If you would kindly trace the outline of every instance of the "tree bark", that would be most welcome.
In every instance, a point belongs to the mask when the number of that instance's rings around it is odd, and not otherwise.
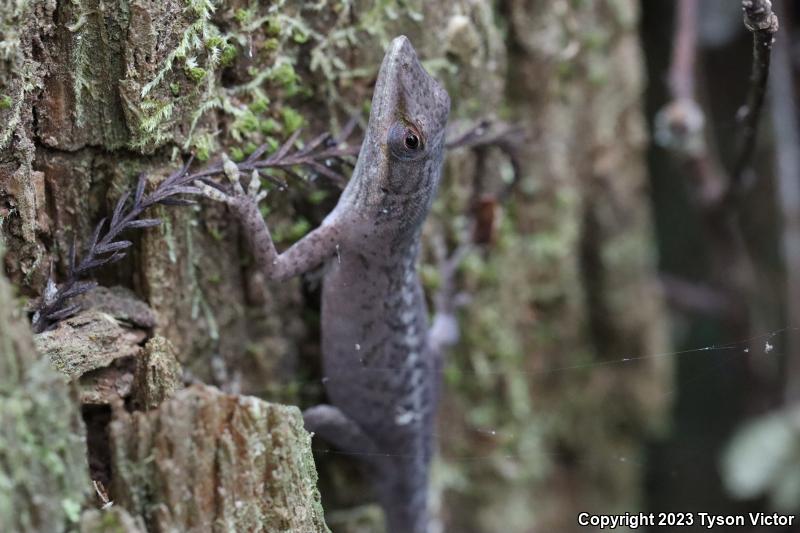
[[[36,355],[26,319],[20,312],[11,287],[5,277],[0,272],[0,425],[3,429],[0,433],[0,531],[62,531],[77,522],[91,486],[89,480],[86,458],[85,435],[78,407],[66,379]]]
[[[463,325],[466,336],[462,349],[455,351],[445,408],[456,409],[466,421],[456,432],[443,425],[445,451],[456,457],[482,456],[461,469],[444,501],[452,529],[459,531],[579,531],[576,519],[580,512],[610,513],[641,510],[644,444],[663,424],[671,374],[669,357],[646,357],[666,350],[664,315],[657,290],[643,152],[647,137],[642,110],[642,63],[637,32],[638,8],[637,2],[593,2],[579,5],[510,0],[501,4],[508,25],[506,90],[502,104],[535,133],[525,153],[522,191],[508,207],[500,247],[491,251],[479,293],[466,311]],[[444,455],[448,473],[460,467]]]
[[[636,28],[636,1],[572,2],[494,1],[308,3],[290,0],[256,8],[244,1],[85,1],[21,3],[3,13],[0,86],[0,226],[7,249],[5,272],[25,296],[39,295],[53,260],[57,277],[63,277],[72,238],[84,242],[123,191],[132,187],[141,171],[149,174],[149,188],[181,164],[180,155],[193,151],[201,162],[226,151],[236,160],[262,142],[279,142],[302,124],[311,135],[337,127],[366,104],[386,43],[397,34],[407,34],[430,71],[445,82],[453,101],[452,119],[479,119],[489,111],[521,122],[531,135],[522,152],[523,177],[516,195],[499,213],[496,243],[487,253],[471,256],[461,274],[473,301],[462,314],[463,342],[448,360],[434,485],[443,495],[440,512],[446,531],[572,531],[578,510],[634,510],[644,473],[638,462],[643,443],[662,421],[669,375],[667,358],[651,358],[610,365],[601,364],[658,352],[663,348],[663,316],[655,289],[642,152],[645,135],[641,112],[642,77]],[[318,284],[314,277],[268,286],[251,267],[239,231],[222,206],[205,204],[198,208],[156,208],[162,227],[143,230],[129,259],[97,273],[103,285],[126,285],[143,298],[159,318],[151,333],[172,342],[188,377],[234,392],[305,406],[322,401],[318,359]],[[270,227],[281,245],[288,245],[323,218],[337,198],[336,188],[319,179],[313,182],[290,181],[288,191],[275,190],[268,201]],[[146,482],[122,472],[159,447],[152,432],[172,408],[173,397],[154,411],[112,421],[115,494],[140,494]],[[446,180],[427,231],[455,235],[473,194],[475,154],[455,153],[448,159]],[[319,454],[322,493],[329,511],[365,502],[344,460],[335,455]],[[144,504],[132,496],[121,499],[131,515],[143,517],[148,528],[167,523],[190,527],[188,514],[150,514],[148,506],[168,504],[170,494]],[[246,412],[235,398],[195,387],[178,395],[212,402],[211,414]],[[507,161],[492,151],[490,170],[508,171]],[[200,446],[203,435],[183,431],[187,447]],[[181,403],[180,411],[193,421],[199,408]],[[219,436],[234,430],[220,421],[210,434]],[[292,487],[308,489],[311,471]],[[202,514],[205,525],[229,515]],[[227,444],[208,445],[224,458]],[[297,449],[291,457],[304,457],[302,438]],[[276,427],[296,424],[293,414]]]
[[[223,394],[213,387],[195,385],[179,392],[156,410],[130,415],[119,407],[110,426],[113,478],[111,492],[117,504],[133,514],[141,516],[149,531],[223,532],[232,531],[270,532],[327,531],[316,485],[316,471],[310,449],[310,436],[303,428],[302,416],[298,408],[269,404],[256,398]]]

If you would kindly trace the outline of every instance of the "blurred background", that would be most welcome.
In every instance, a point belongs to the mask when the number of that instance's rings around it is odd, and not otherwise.
[[[780,24],[773,48],[767,98],[750,162],[742,166],[742,107],[746,106],[752,62],[753,36],[744,26],[739,3],[703,0],[696,2],[644,2],[641,30],[649,80],[646,107],[653,138],[648,150],[648,170],[659,255],[659,275],[670,314],[672,349],[681,350],[707,346],[707,351],[681,355],[675,359],[675,395],[671,403],[669,432],[649,447],[646,496],[650,509],[714,509],[721,514],[760,510],[796,513],[800,504],[797,431],[799,366],[798,299],[798,195],[796,82],[797,48],[793,28],[798,5],[794,2],[773,2]],[[669,114],[687,112],[669,104],[689,94],[679,86],[693,76],[691,92],[706,121],[696,147],[676,158],[675,138],[664,131]],[[693,74],[676,64],[681,33],[688,34],[694,25],[697,37]],[[740,187],[736,199],[721,209],[712,199],[720,188]],[[731,185],[738,171],[741,185]],[[680,124],[686,118],[670,118]]]
[[[198,169],[225,153],[240,161],[266,142],[270,153],[298,129],[303,143],[326,131],[338,135],[354,115],[363,128],[384,48],[395,35],[408,34],[426,68],[446,85],[452,99],[452,139],[486,121],[502,136],[449,150],[441,189],[425,230],[421,274],[429,295],[444,288],[438,253],[473,244],[455,275],[462,338],[446,363],[433,482],[434,510],[443,531],[459,533],[586,532],[577,523],[578,513],[701,512],[719,514],[800,513],[800,144],[796,106],[800,1],[711,0],[384,0],[131,2],[82,0],[70,2],[5,2],[0,13],[0,232],[5,250],[4,271],[16,294],[0,292],[5,310],[29,307],[42,292],[52,266],[56,282],[67,278],[72,239],[85,244],[97,224],[144,171],[150,189],[194,153]],[[8,497],[6,530],[60,531],[76,525],[81,511],[112,501],[144,531],[217,523],[226,504],[216,500],[222,479],[194,471],[215,445],[202,441],[212,409],[181,415],[191,402],[171,389],[142,403],[133,374],[139,360],[165,344],[180,364],[180,385],[206,383],[226,393],[305,408],[324,401],[319,344],[319,272],[282,284],[268,284],[252,266],[241,231],[223,206],[205,202],[189,208],[154,207],[163,225],[133,234],[130,256],[95,273],[102,286],[123,286],[124,301],[136,301],[138,321],[114,307],[121,331],[101,337],[81,333],[91,319],[60,326],[57,343],[35,335],[38,353],[58,363],[70,338],[96,343],[75,353],[116,353],[94,366],[63,367],[81,394],[43,397],[32,348],[8,365],[0,392],[43,407],[32,414],[8,408],[5,427],[31,427],[56,468],[37,470],[5,461],[21,488]],[[351,458],[316,440],[312,444],[326,522],[337,533],[381,531],[381,517]],[[279,248],[286,248],[318,224],[335,204],[341,187],[308,167],[296,167],[270,195],[263,210]],[[215,468],[255,481],[237,487],[279,483],[284,494],[313,494],[314,478],[305,470],[265,481],[245,461]],[[181,492],[158,488],[184,484],[196,493],[206,481],[209,494],[185,515],[159,515]],[[150,460],[171,439],[190,448],[173,472]],[[29,336],[23,321],[0,316],[0,333]],[[297,412],[274,411],[265,427],[297,424]],[[305,441],[269,437],[300,456],[308,451]],[[228,527],[251,530],[243,514],[230,509]],[[800,532],[797,518],[793,527],[746,527],[748,531]],[[136,426],[162,414],[167,422],[146,431]],[[122,412],[107,395],[110,389],[126,401]],[[86,456],[90,467],[84,473],[71,458]],[[658,528],[664,531],[702,531],[696,526]],[[34,413],[55,413],[61,425]]]

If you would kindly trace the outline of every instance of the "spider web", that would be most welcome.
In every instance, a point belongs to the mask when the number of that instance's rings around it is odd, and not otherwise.
[[[714,362],[707,368],[676,384],[676,386],[662,393],[662,397],[676,396],[687,383],[712,379],[726,379],[725,366],[735,357],[767,357],[777,359],[785,356],[782,335],[789,332],[800,330],[798,327],[787,326],[731,342],[719,344],[715,343],[687,349],[647,354],[635,354],[608,360],[553,367],[536,371],[483,369],[477,370],[466,368],[458,370],[468,377],[497,376],[512,373],[542,379],[554,374],[574,372],[586,372],[605,367],[631,365],[644,360],[664,358],[684,359],[690,356],[695,357],[724,356],[719,360]],[[522,459],[518,454],[499,453],[496,449],[482,455],[440,456],[441,460],[457,463],[461,462],[492,461],[499,459]],[[465,424],[469,431],[491,439],[496,439],[498,443],[511,441],[515,436],[514,432]],[[340,450],[328,447],[323,448],[314,446],[314,453],[357,457],[360,456],[413,457],[409,454],[371,453]],[[435,440],[442,439],[450,426],[458,423],[439,420],[436,426]],[[618,455],[608,459],[640,467],[645,467],[643,462],[625,455]],[[394,368],[362,368],[361,371],[373,372],[377,374],[397,372]],[[456,362],[446,358],[444,371]],[[543,456],[557,456],[544,450],[539,450]],[[319,381],[324,384],[331,378],[324,376]],[[442,394],[447,395],[446,385]],[[698,450],[698,455],[704,452]]]

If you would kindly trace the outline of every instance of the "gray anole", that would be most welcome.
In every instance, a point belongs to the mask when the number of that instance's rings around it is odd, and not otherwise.
[[[224,165],[234,190],[229,195],[198,182],[205,195],[228,204],[243,226],[258,266],[270,280],[287,279],[326,262],[322,293],[322,346],[326,393],[331,405],[319,405],[304,412],[306,427],[346,453],[357,454],[366,463],[392,533],[425,533],[428,528],[427,498],[428,474],[433,445],[433,427],[438,395],[442,347],[453,340],[452,317],[438,316],[431,326],[416,268],[422,226],[434,198],[440,178],[450,101],[447,93],[422,67],[407,37],[394,38],[380,68],[366,134],[354,172],[336,206],[319,227],[279,255],[257,205],[266,194],[259,191],[259,177],[253,174],[247,193],[243,189],[234,163]]]

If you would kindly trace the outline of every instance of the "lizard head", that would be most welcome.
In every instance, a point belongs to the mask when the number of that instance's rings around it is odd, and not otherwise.
[[[445,89],[422,68],[412,44],[404,35],[393,39],[383,60],[376,83],[367,131],[353,178],[345,193],[358,208],[365,210],[376,223],[407,230],[419,228],[424,220],[437,189],[442,165],[446,126],[450,105],[450,99]]]

